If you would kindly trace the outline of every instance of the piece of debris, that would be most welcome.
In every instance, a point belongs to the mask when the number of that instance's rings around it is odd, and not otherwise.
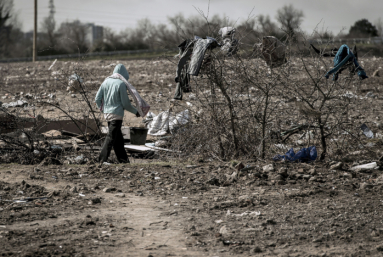
[[[225,235],[227,235],[229,233],[226,227],[227,226],[222,226],[220,229],[220,234]]]
[[[51,70],[53,66],[54,66],[57,61],[57,59],[54,60],[54,61],[48,69],[49,70]]]
[[[372,131],[368,128],[366,124],[362,124],[361,127],[361,129],[366,137],[371,139],[374,138],[374,135]]]
[[[343,165],[343,163],[341,162],[339,162],[330,166],[330,170],[338,170],[342,169]]]
[[[370,170],[375,168],[378,167],[376,162],[372,162],[372,163],[365,164],[352,167],[353,168],[350,168],[351,171],[364,170]]]
[[[124,198],[125,196],[125,194],[123,193],[118,193],[114,195],[117,197]]]
[[[100,204],[101,203],[101,199],[99,198],[93,198],[87,203],[90,205]]]
[[[378,69],[374,71],[372,77],[380,77],[380,69]]]
[[[104,188],[103,191],[104,192],[108,193],[109,192],[115,191],[117,189],[113,188]]]
[[[247,216],[260,216],[261,214],[260,212],[254,211],[255,212],[248,211],[244,212],[241,214],[235,214],[230,211],[231,210],[228,210],[226,216],[240,217]]]
[[[301,149],[296,153],[296,155],[292,147],[285,155],[277,155],[273,157],[273,160],[276,161],[284,160],[285,161],[291,161],[291,162],[295,161],[302,162],[308,162],[315,161],[317,157],[317,151],[315,146],[310,146],[312,147],[304,148]]]
[[[189,111],[185,110],[175,115],[168,110],[166,111],[162,112],[156,116],[151,112],[148,113],[148,117],[143,121],[147,123],[148,133],[149,135],[160,136],[166,135],[166,134],[170,132],[170,133],[176,128],[189,122]]]
[[[62,135],[62,133],[60,131],[56,130],[52,130],[42,133],[41,134],[45,136],[47,138],[54,138],[61,137]]]
[[[4,103],[3,102],[2,107],[6,108],[17,107],[24,107],[28,106],[28,102],[27,102],[23,100],[16,100],[18,101],[8,103]]]
[[[273,164],[268,164],[270,165],[263,166],[263,168],[262,168],[264,172],[270,172],[274,171],[274,168]]]

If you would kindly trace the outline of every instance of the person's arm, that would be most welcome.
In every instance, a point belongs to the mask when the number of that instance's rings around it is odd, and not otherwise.
[[[126,85],[123,83],[121,83],[119,87],[119,91],[121,99],[121,103],[122,103],[124,109],[134,114],[137,114],[138,112],[131,104],[129,97],[128,97]]]
[[[98,109],[100,109],[102,105],[103,95],[102,85],[101,85],[96,95],[95,100],[95,101],[97,105]]]

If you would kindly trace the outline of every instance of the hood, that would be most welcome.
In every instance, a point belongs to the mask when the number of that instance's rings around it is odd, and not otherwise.
[[[117,64],[115,68],[114,69],[113,74],[115,73],[119,73],[121,75],[128,81],[129,79],[129,74],[127,70],[123,64]]]

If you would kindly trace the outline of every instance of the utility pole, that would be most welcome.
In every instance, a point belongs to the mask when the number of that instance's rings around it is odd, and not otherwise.
[[[37,58],[37,0],[34,0],[34,25],[33,42],[33,62],[35,62]]]

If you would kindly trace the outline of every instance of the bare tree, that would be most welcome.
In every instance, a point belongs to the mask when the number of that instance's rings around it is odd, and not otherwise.
[[[302,11],[294,8],[293,5],[289,4],[291,5],[286,5],[284,6],[280,9],[278,9],[276,17],[277,21],[280,23],[281,27],[282,30],[288,35],[290,39],[296,40],[296,33],[298,29],[299,29],[304,17],[304,15]]]
[[[278,32],[277,26],[275,23],[270,20],[270,16],[269,15],[265,16],[263,15],[259,15],[257,18],[258,23],[260,26],[259,30],[263,33],[262,34],[269,36],[277,36],[278,34],[277,30]]]
[[[8,24],[12,16],[13,8],[13,0],[0,0],[0,56],[2,56],[7,55],[10,38],[10,32],[12,28],[12,26]]]

